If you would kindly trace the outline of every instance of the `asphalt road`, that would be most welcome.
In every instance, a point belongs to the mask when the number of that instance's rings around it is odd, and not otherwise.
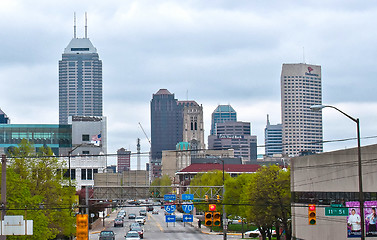
[[[155,207],[159,212],[159,214],[152,214],[152,212],[148,212],[146,222],[144,226],[144,239],[148,240],[149,239],[174,240],[180,239],[195,240],[202,240],[223,239],[223,235],[218,235],[208,234],[208,231],[203,233],[201,229],[197,228],[194,224],[178,222],[174,223],[166,223],[165,220],[164,210],[159,207]],[[114,231],[116,234],[116,240],[126,239],[124,237],[129,229],[129,225],[135,220],[131,219],[128,219],[128,214],[133,213],[139,216],[139,210],[146,208],[144,207],[137,207],[133,206],[124,208],[127,214],[125,218],[124,227],[114,227],[113,217],[107,218],[105,221],[105,229]],[[99,234],[97,233],[95,234],[90,234],[89,240],[99,240]],[[228,239],[235,239],[240,237],[232,236],[228,235]],[[116,215],[116,212],[111,215]]]

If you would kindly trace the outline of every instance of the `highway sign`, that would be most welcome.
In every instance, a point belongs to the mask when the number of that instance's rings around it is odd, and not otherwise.
[[[185,201],[186,200],[194,200],[194,194],[182,194],[181,198],[183,198],[181,199]]]
[[[182,208],[185,213],[189,213],[193,210],[194,206],[193,204],[182,204]]]
[[[165,221],[168,222],[175,222],[176,220],[176,216],[174,215],[165,215]]]
[[[183,222],[193,222],[193,215],[183,215]]]
[[[165,205],[164,208],[167,213],[173,213],[176,209],[176,205]]]
[[[327,207],[325,209],[325,216],[348,216],[348,208],[342,207],[344,208],[337,208],[339,207],[335,208]]]
[[[165,194],[164,197],[164,201],[169,201],[170,200],[175,201],[176,199],[176,195],[174,194]]]

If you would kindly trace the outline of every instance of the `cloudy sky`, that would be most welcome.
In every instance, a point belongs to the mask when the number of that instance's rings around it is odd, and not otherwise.
[[[282,63],[297,63],[304,62],[322,66],[323,103],[334,105],[351,115],[360,118],[362,137],[377,136],[377,105],[376,94],[377,56],[376,1],[326,0],[289,1],[273,0],[264,1],[258,0],[215,0],[183,0],[137,0],[89,0],[85,1],[71,0],[60,1],[42,0],[0,0],[0,7],[0,107],[11,119],[12,123],[58,123],[58,62],[64,49],[73,36],[73,12],[77,15],[77,37],[84,37],[84,14],[88,11],[88,35],[103,60],[104,114],[108,119],[108,153],[115,153],[121,146],[136,152],[136,139],[141,138],[143,152],[149,151],[149,144],[138,124],[140,121],[150,138],[150,102],[152,94],[165,87],[180,100],[193,99],[204,106],[205,134],[208,135],[210,128],[210,115],[218,104],[231,104],[238,114],[238,120],[252,122],[252,133],[258,137],[258,144],[263,145],[267,113],[272,124],[281,123],[280,102],[280,76]],[[325,109],[323,114],[324,140],[344,139],[356,136],[356,126],[353,122],[331,109]],[[325,143],[324,150],[328,151],[356,146],[356,141]],[[376,138],[362,139],[362,145],[376,143]],[[257,152],[263,153],[264,149],[260,147]]]

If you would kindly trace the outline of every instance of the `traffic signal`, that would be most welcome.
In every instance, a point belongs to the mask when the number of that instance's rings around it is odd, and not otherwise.
[[[217,195],[217,202],[220,202],[220,195]]]
[[[213,212],[205,212],[205,226],[212,226],[213,224]]]
[[[209,202],[208,201],[208,195],[205,195],[205,201]]]
[[[220,212],[214,212],[213,217],[213,226],[220,226],[221,224],[221,216]]]
[[[216,204],[209,204],[209,211],[216,211]]]
[[[87,240],[88,238],[88,215],[86,214],[77,214],[76,217],[76,239],[79,240]]]
[[[309,225],[316,225],[316,205],[312,204],[310,204],[308,208],[308,217]]]

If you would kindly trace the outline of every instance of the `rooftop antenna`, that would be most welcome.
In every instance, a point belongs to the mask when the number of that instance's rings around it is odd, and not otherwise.
[[[306,63],[305,58],[305,50],[303,46],[303,63],[305,64]]]
[[[87,38],[87,12],[85,12],[85,38]]]
[[[76,14],[74,11],[74,38],[76,38]]]

